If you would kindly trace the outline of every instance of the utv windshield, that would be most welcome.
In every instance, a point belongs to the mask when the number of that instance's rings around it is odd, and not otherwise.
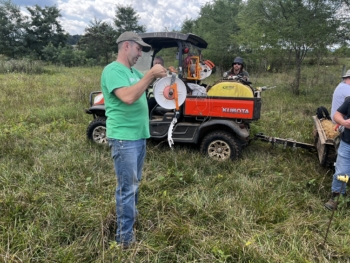
[[[143,73],[147,72],[152,66],[151,64],[152,62],[152,56],[154,51],[152,50],[148,52],[142,52],[142,56],[138,58],[137,62],[134,66],[136,69]]]

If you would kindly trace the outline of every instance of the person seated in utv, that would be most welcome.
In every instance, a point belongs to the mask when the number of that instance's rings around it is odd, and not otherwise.
[[[236,76],[239,77],[243,78],[244,80],[249,81],[249,76],[248,72],[244,70],[244,66],[243,59],[240,57],[236,57],[233,62],[230,70],[224,73],[224,78],[230,79],[234,79]]]
[[[164,61],[162,57],[158,56],[154,58],[153,65],[159,64],[163,66],[164,68]]]

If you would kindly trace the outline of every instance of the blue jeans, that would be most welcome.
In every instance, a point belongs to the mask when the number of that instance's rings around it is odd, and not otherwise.
[[[344,194],[346,193],[346,183],[338,180],[337,177],[339,175],[349,175],[350,177],[350,144],[347,143],[341,140],[340,143],[338,150],[335,168],[335,174],[333,175],[332,190],[333,193],[339,193],[342,191],[341,193]]]
[[[132,141],[112,139],[108,139],[109,144],[114,162],[114,166],[117,178],[116,199],[117,230],[116,235],[116,241],[125,245],[129,244],[135,241],[133,228],[137,214],[136,206],[138,201],[138,190],[141,179],[143,165],[146,153],[146,140],[144,139]]]

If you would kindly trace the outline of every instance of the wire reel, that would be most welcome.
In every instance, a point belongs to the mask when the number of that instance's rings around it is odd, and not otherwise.
[[[175,78],[174,83],[172,83],[172,77],[165,77],[158,80],[153,88],[154,97],[158,104],[162,107],[166,109],[175,109],[176,107],[176,97],[177,95],[177,100],[178,106],[181,106],[184,102],[186,98],[187,92],[186,86],[182,80],[178,78]],[[175,83],[177,87],[177,94],[174,94],[174,89],[172,88]]]

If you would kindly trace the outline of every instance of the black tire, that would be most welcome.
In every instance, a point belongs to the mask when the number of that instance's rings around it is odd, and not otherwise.
[[[104,117],[99,117],[95,119],[88,125],[88,126],[86,134],[87,134],[88,139],[98,144],[105,144],[107,143],[106,128],[106,118]]]
[[[200,148],[201,152],[205,154],[211,158],[219,160],[225,160],[229,159],[234,160],[238,158],[241,154],[242,147],[238,140],[232,135],[227,132],[221,131],[215,131],[206,135],[202,140]]]

